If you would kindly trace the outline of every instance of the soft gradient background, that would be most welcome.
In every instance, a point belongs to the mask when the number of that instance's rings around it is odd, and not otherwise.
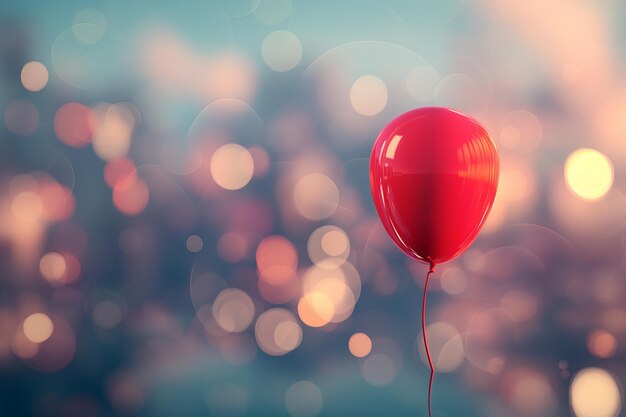
[[[315,0],[107,1],[4,1],[0,11],[0,416],[425,416],[428,372],[420,342],[420,298],[427,267],[406,258],[384,233],[370,200],[367,157],[378,131],[398,113],[423,105],[444,105],[469,113],[486,125],[501,152],[501,179],[495,206],[480,237],[465,254],[437,269],[429,296],[428,323],[437,369],[433,402],[435,417],[619,416],[626,373],[625,235],[626,89],[626,4],[618,0],[334,1]]]

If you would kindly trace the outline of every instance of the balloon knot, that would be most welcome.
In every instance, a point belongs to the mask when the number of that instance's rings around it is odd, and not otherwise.
[[[430,261],[429,262],[429,273],[433,273],[435,269],[435,265],[436,266],[434,262]]]

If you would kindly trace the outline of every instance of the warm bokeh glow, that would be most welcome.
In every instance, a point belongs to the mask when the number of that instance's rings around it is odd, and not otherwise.
[[[255,337],[258,344],[262,351],[273,356],[281,356],[286,354],[297,348],[300,344],[302,340],[302,330],[292,313],[285,309],[281,308],[272,308],[262,313],[258,318],[255,325]]]
[[[23,323],[23,330],[26,337],[33,343],[43,343],[51,337],[54,330],[54,326],[52,320],[45,313],[35,313],[28,316]]]
[[[229,288],[222,291],[216,298],[212,307],[212,312],[216,321],[222,329],[228,332],[239,332],[243,331],[251,324],[254,317],[255,310],[253,302],[249,295],[240,289]]]
[[[335,314],[335,309],[331,299],[321,292],[313,292],[304,296],[299,300],[297,309],[300,319],[307,325],[311,327],[321,327],[329,323],[333,318]]]
[[[569,155],[565,163],[565,176],[566,182],[570,190],[584,199],[591,200],[595,200],[604,196],[611,188],[613,184],[613,166],[610,160],[603,154],[593,149],[585,148],[576,151]]]
[[[123,214],[131,216],[141,213],[147,206],[149,199],[149,190],[147,184],[142,180],[137,177],[128,175],[124,180],[117,181],[113,189],[113,202],[116,208]]]
[[[362,358],[366,356],[371,352],[372,348],[372,342],[370,338],[367,334],[362,332],[358,332],[353,334],[350,338],[348,344],[349,350],[352,355],[359,358]]]
[[[45,87],[48,82],[48,71],[46,67],[40,62],[36,61],[30,61],[23,66],[21,73],[21,80],[24,87],[28,90],[32,92],[36,92],[41,90]]]
[[[313,220],[321,220],[329,217],[336,211],[339,201],[339,191],[335,183],[327,176],[321,174],[316,173],[309,174],[301,178],[297,183],[294,192],[293,197],[296,208],[303,217]]]
[[[269,67],[275,71],[282,72],[288,71],[296,67],[302,58],[302,46],[299,40],[294,33],[284,30],[280,30],[269,33],[263,41],[261,49],[262,55],[264,60]]]
[[[64,257],[60,254],[56,252],[50,252],[43,255],[40,261],[39,267],[42,275],[45,279],[51,282],[62,282],[66,275],[66,263]]]
[[[130,147],[133,130],[136,122],[133,107],[123,103],[111,105],[112,106],[104,105],[96,107],[97,120],[96,127],[92,140],[94,151],[101,159],[108,161],[125,157]]]
[[[314,231],[310,236],[308,240],[307,248],[309,256],[312,262],[321,267],[335,268],[345,263],[350,253],[350,242],[348,237],[342,229],[336,226],[329,226],[322,226]]]
[[[387,87],[383,80],[373,75],[367,75],[359,78],[355,81],[350,90],[350,101],[354,110],[359,114],[365,116],[373,116],[381,112],[386,107],[388,99],[388,94]]]
[[[235,144],[226,144],[217,149],[211,158],[210,166],[211,174],[215,182],[221,187],[228,190],[238,190],[246,186],[252,178],[254,170],[254,161],[249,151],[241,145]]]
[[[577,417],[618,417],[622,404],[620,389],[614,376],[608,372],[600,368],[587,368],[575,374],[570,387],[570,400],[572,409]]]
[[[79,148],[87,146],[91,140],[97,124],[97,118],[94,112],[86,106],[79,103],[74,102],[65,104],[58,109],[54,118],[54,129],[58,138],[66,145]]]
[[[613,334],[603,329],[597,329],[590,333],[587,339],[587,349],[594,355],[601,358],[608,358],[613,356],[617,350],[618,346],[617,340]]]
[[[298,264],[298,256],[295,248],[291,242],[285,238],[280,236],[271,236],[263,240],[257,248],[256,255],[257,266],[260,278],[274,285],[282,284],[294,277]]]

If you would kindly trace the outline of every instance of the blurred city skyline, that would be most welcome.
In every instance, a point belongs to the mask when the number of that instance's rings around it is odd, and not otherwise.
[[[162,416],[176,415],[249,416],[427,415],[426,394],[429,373],[420,334],[421,294],[427,267],[408,258],[388,239],[372,207],[367,158],[381,128],[400,113],[421,106],[446,106],[474,116],[489,130],[501,156],[500,182],[494,207],[480,236],[465,254],[437,268],[429,292],[428,327],[437,372],[433,397],[434,416],[539,416],[616,417],[621,415],[626,352],[624,163],[626,158],[625,4],[614,0],[359,1],[246,0],[5,2],[0,5],[0,111],[0,415],[69,416]]]

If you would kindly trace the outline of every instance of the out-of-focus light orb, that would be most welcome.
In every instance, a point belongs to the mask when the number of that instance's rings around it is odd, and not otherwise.
[[[233,288],[227,288],[219,293],[212,306],[212,312],[216,321],[221,328],[228,332],[240,332],[245,330],[252,322],[254,318],[254,314],[255,310],[253,301],[247,293],[239,289]]]
[[[310,381],[300,381],[293,384],[286,390],[284,400],[286,409],[291,417],[314,417],[318,415],[322,409],[323,403],[323,396],[318,386]]]
[[[364,378],[368,383],[374,386],[385,386],[392,382],[398,371],[392,359],[385,354],[379,353],[375,353],[368,356],[362,364],[361,371]]]
[[[30,61],[24,65],[21,71],[21,81],[23,85],[28,91],[35,92],[42,90],[48,83],[49,76],[47,68],[40,61]]]
[[[325,175],[316,173],[306,175],[299,180],[294,189],[293,199],[296,208],[301,215],[306,218],[312,220],[321,220],[329,217],[334,213],[338,206],[339,202],[339,191],[332,179]]]
[[[80,148],[88,145],[92,138],[92,136],[97,124],[97,118],[94,112],[86,106],[76,102],[73,102],[62,105],[57,111],[54,118],[54,129],[57,136],[63,143],[69,146]]]
[[[262,0],[254,12],[255,18],[261,23],[270,26],[276,26],[288,19],[291,13],[293,5],[293,0]]]
[[[297,309],[300,319],[307,325],[311,327],[321,327],[329,323],[333,318],[335,314],[335,308],[333,302],[325,293],[319,292],[312,292],[305,295],[299,300]]]
[[[22,136],[28,136],[34,132],[39,126],[39,111],[35,105],[29,101],[25,100],[15,100],[8,104],[4,113],[4,119],[7,129],[14,134]]]
[[[248,243],[246,239],[242,234],[235,232],[226,232],[218,239],[217,246],[218,252],[223,259],[229,262],[234,263],[241,261],[246,256],[248,249]]]
[[[590,333],[587,339],[587,346],[589,351],[595,356],[602,358],[609,358],[613,356],[617,349],[617,339],[613,334],[603,329],[597,329]]]
[[[147,185],[144,181],[137,177],[128,176],[123,180],[117,182],[113,190],[113,194],[112,196],[115,207],[122,213],[129,216],[133,216],[142,212],[147,206],[149,199],[149,190]]]
[[[449,267],[444,270],[441,275],[441,287],[446,293],[454,295],[462,293],[466,289],[467,285],[467,277],[465,272],[461,268],[455,267]]]
[[[353,84],[350,90],[350,101],[353,108],[358,114],[365,116],[373,116],[379,114],[386,107],[388,100],[388,94],[387,87],[383,80],[373,75],[366,75],[357,79]]]
[[[302,339],[302,330],[295,317],[290,311],[282,308],[272,308],[262,313],[258,318],[255,325],[255,338],[261,350],[270,355],[275,356],[281,356],[286,354],[297,348],[300,344]]]
[[[320,227],[313,232],[308,239],[307,248],[309,256],[312,262],[321,267],[335,268],[345,263],[350,253],[350,242],[346,233],[340,228],[336,226],[327,225]]]
[[[66,262],[64,257],[60,253],[54,252],[48,252],[42,256],[41,260],[39,265],[41,274],[47,281],[54,282],[61,282],[64,280],[66,273]]]
[[[370,353],[372,349],[372,341],[370,337],[366,334],[362,332],[357,332],[352,335],[349,340],[348,345],[350,353],[354,356],[360,358],[366,357]]]
[[[192,235],[188,237],[186,241],[186,245],[187,249],[191,252],[196,253],[201,251],[203,247],[203,242],[202,238],[197,235]]]
[[[36,193],[32,191],[23,191],[16,195],[13,199],[11,206],[12,212],[15,218],[21,221],[30,222],[37,221],[41,217],[43,210],[43,205],[40,196]]]
[[[205,89],[210,97],[219,99],[222,98],[232,98],[239,99],[249,102],[253,99],[256,86],[256,79],[255,70],[249,60],[240,55],[231,53],[226,53],[210,58],[207,75],[202,77],[202,80],[205,84]],[[196,91],[197,87],[196,83],[191,88]],[[157,53],[157,60],[159,56]]]
[[[211,174],[215,182],[221,187],[228,190],[238,190],[247,185],[253,176],[254,168],[253,158],[248,150],[242,146],[237,144],[226,144],[217,149],[211,158],[210,165]]]
[[[283,321],[276,326],[274,332],[274,341],[277,347],[285,351],[292,351],[300,345],[302,338],[302,328],[294,321]]]
[[[133,161],[127,158],[121,158],[117,159],[111,160],[106,163],[104,171],[104,178],[106,183],[110,188],[114,188],[117,182],[125,179],[130,176],[132,179],[136,178],[136,167]]]
[[[352,264],[346,262],[339,267],[322,267],[315,265],[307,269],[302,278],[302,289],[304,296],[311,294],[317,294],[308,299],[302,301],[302,314],[309,313],[311,322],[324,325],[328,315],[333,315],[329,320],[335,324],[344,321],[352,314],[356,301],[360,295],[361,283],[359,274]],[[327,305],[326,300],[331,301],[332,309]]]
[[[50,317],[43,313],[35,313],[28,316],[23,323],[23,331],[26,337],[33,343],[43,343],[51,337],[54,330],[54,326]]]
[[[257,248],[256,255],[257,268],[259,273],[260,278],[271,284],[276,285],[282,284],[292,279],[295,275],[298,263],[298,255],[296,250],[292,243],[287,239],[281,236],[271,236],[262,240]]]
[[[134,127],[136,123],[135,114],[138,110],[131,105],[126,103],[119,103],[112,105],[101,105],[96,107],[95,112],[97,116],[97,122],[92,141],[94,152],[102,159],[107,161],[125,157],[130,147]]]
[[[436,70],[432,66],[426,65],[422,65],[412,69],[407,76],[406,87],[408,92],[412,98],[421,103],[425,103],[434,100],[435,93],[435,89],[440,80],[440,76]]]
[[[69,219],[73,215],[76,204],[75,199],[70,189],[54,181],[43,181],[39,187],[39,195],[41,199],[43,207],[43,216],[50,221],[61,221]]]
[[[110,300],[102,300],[94,308],[92,315],[93,323],[104,329],[111,329],[117,326],[122,320],[124,313],[118,304]]]
[[[267,35],[263,41],[261,49],[263,58],[267,65],[272,69],[279,72],[285,72],[294,68],[300,63],[302,56],[302,46],[299,40],[294,33],[286,30],[277,30]]]
[[[346,234],[340,230],[329,230],[322,235],[321,243],[322,249],[330,256],[339,256],[345,253],[349,250],[349,241]]]
[[[615,377],[604,369],[591,367],[584,369],[576,374],[573,379],[570,388],[570,401],[572,409],[577,417],[614,417],[618,416],[621,408],[621,392]]]
[[[85,8],[76,13],[73,20],[72,32],[78,41],[83,44],[94,44],[101,40],[105,34],[107,25],[106,19],[102,13],[99,10],[91,8]]]
[[[565,163],[565,180],[570,190],[577,195],[587,200],[596,200],[604,196],[612,188],[614,175],[613,165],[609,159],[604,155],[596,150],[588,148],[584,148],[576,151],[569,155]]]
[[[438,322],[427,326],[427,331],[428,339],[434,366],[437,372],[451,372],[457,369],[462,364],[465,357],[464,343],[463,339],[456,329],[450,324],[443,322]],[[417,339],[419,353],[424,364],[428,365],[428,362],[425,349],[422,342],[423,336],[421,331]]]
[[[33,342],[27,338],[23,331],[18,331],[15,335],[12,342],[12,347],[13,351],[19,358],[24,359],[34,358],[39,350],[39,344]]]

